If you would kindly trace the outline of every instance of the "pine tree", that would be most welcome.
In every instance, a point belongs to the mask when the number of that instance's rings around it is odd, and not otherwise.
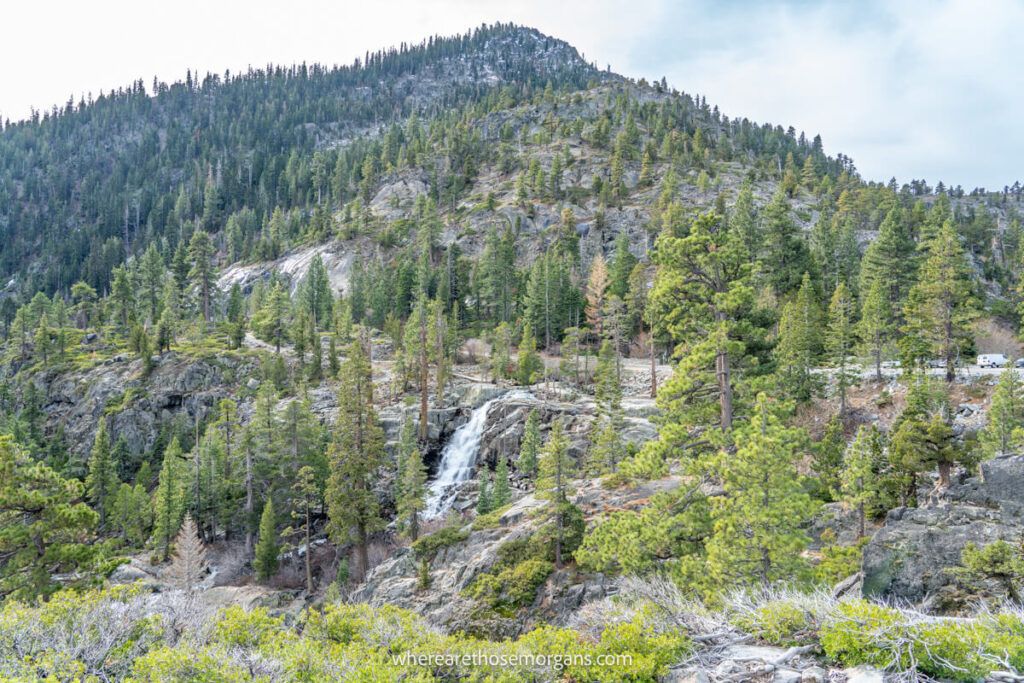
[[[278,570],[278,556],[280,551],[276,529],[276,521],[272,498],[268,496],[261,515],[259,529],[259,536],[255,551],[253,566],[260,581],[268,581]]]
[[[411,541],[415,542],[419,536],[419,515],[425,509],[427,472],[418,448],[412,447],[409,451],[401,471],[401,478],[400,495],[396,503],[396,512],[399,519],[404,533]]]
[[[185,471],[184,456],[178,438],[174,436],[164,453],[163,464],[159,474],[158,485],[153,497],[153,507],[154,525],[152,541],[157,550],[159,559],[166,560],[169,554],[171,542],[179,530],[186,506],[186,494],[187,476]]]
[[[140,264],[140,293],[146,309],[147,317],[150,323],[154,324],[159,320],[161,298],[163,293],[163,280],[166,269],[162,257],[156,248],[155,244],[151,243],[143,255]]]
[[[843,460],[843,467],[840,477],[841,490],[844,504],[858,512],[858,538],[863,537],[865,533],[867,510],[871,509],[878,500],[878,490],[876,486],[876,476],[881,458],[880,436],[874,427],[861,425],[854,439],[846,450]]]
[[[555,524],[554,555],[556,566],[562,567],[562,551],[564,540],[566,506],[568,506],[567,492],[570,476],[574,469],[574,463],[568,452],[568,442],[561,420],[557,419],[553,422],[549,439],[539,454],[538,471],[536,486],[538,497],[548,501],[549,516]]]
[[[886,282],[879,277],[872,281],[863,301],[861,311],[861,318],[858,324],[859,335],[866,349],[870,354],[874,362],[876,381],[881,382],[883,378],[881,370],[883,350],[891,335],[893,316],[886,290]]]
[[[50,356],[51,336],[51,329],[49,325],[48,316],[43,312],[37,324],[33,344],[36,357],[39,358],[44,366],[48,365]]]
[[[542,444],[539,428],[539,416],[535,408],[530,410],[525,424],[523,436],[520,445],[519,457],[517,463],[517,469],[529,477],[537,478],[538,458]]]
[[[683,447],[678,436],[689,432],[689,428],[714,424],[723,435],[731,432],[734,415],[734,366],[744,353],[745,318],[754,297],[750,284],[750,262],[740,236],[728,230],[720,216],[710,212],[697,218],[683,237],[677,237],[674,225],[667,223],[658,240],[654,259],[658,268],[650,300],[651,316],[657,330],[671,335],[679,344],[681,359],[675,373],[659,394],[659,400],[666,409],[666,422],[680,425],[679,430],[662,430],[661,441],[665,446]]]
[[[134,287],[127,268],[120,266],[112,270],[111,298],[120,326],[121,333],[126,334],[130,328],[130,323],[134,314],[135,300]]]
[[[854,338],[853,303],[845,284],[840,281],[833,293],[828,312],[828,323],[825,340],[825,347],[831,362],[836,371],[834,376],[840,400],[839,412],[841,419],[845,419],[847,408],[847,392],[850,385],[856,381],[856,374],[851,371],[848,362],[854,347]]]
[[[904,357],[913,362],[922,363],[930,357],[936,357],[944,361],[946,382],[955,380],[956,366],[962,348],[971,341],[972,323],[977,314],[972,288],[968,263],[952,223],[947,221],[933,241],[928,258],[920,268],[918,281],[910,291],[905,308],[904,336],[900,341]]]
[[[712,497],[712,534],[706,543],[709,573],[723,586],[759,584],[767,586],[777,581],[792,578],[807,568],[801,554],[810,541],[804,530],[815,510],[815,504],[804,490],[797,467],[803,455],[806,437],[802,430],[786,427],[763,393],[757,399],[751,421],[736,432],[736,453],[720,452],[715,468],[724,492]]]
[[[84,488],[79,480],[64,478],[45,464],[37,461],[14,441],[12,436],[3,433],[0,437],[0,517],[4,522],[0,527],[0,546],[4,559],[0,567],[0,597],[29,602],[40,596],[47,596],[62,586],[53,577],[58,574],[66,576],[73,585],[87,585],[96,581],[101,547],[91,543],[99,516],[83,502]]]
[[[801,276],[810,269],[810,256],[808,246],[799,228],[790,216],[790,206],[781,188],[762,212],[762,236],[763,246],[761,252],[762,269],[777,296],[782,297],[801,286]]]
[[[183,522],[174,542],[175,549],[171,564],[165,571],[165,575],[172,583],[187,592],[192,592],[201,581],[207,569],[205,548],[190,514],[186,512]]]
[[[752,184],[749,180],[745,180],[741,187],[736,200],[728,217],[729,226],[731,230],[738,234],[748,252],[755,255],[761,247],[761,238],[754,201]]]
[[[134,486],[123,482],[119,487],[112,506],[110,515],[112,527],[117,530],[131,547],[140,547],[148,537],[152,521],[152,514],[149,495],[142,484],[138,483]]]
[[[211,306],[215,285],[216,271],[213,261],[215,251],[212,241],[208,233],[203,230],[196,230],[189,241],[188,254],[191,264],[189,275],[198,293],[204,321],[209,322],[211,318]]]
[[[368,548],[369,535],[382,526],[377,498],[373,490],[384,455],[384,438],[373,403],[373,388],[370,361],[362,339],[358,339],[351,344],[340,374],[339,411],[334,430],[334,438],[329,449],[330,475],[325,495],[329,514],[329,533],[335,542],[351,541],[355,544],[361,570],[364,574],[369,568]]]
[[[898,315],[913,279],[914,269],[914,244],[907,230],[901,209],[893,208],[880,225],[878,237],[867,246],[861,263],[859,292],[869,292],[876,280],[882,282],[889,307],[894,315]]]
[[[509,503],[511,499],[511,491],[509,481],[509,472],[507,460],[504,456],[499,456],[494,475],[494,485],[491,494],[491,501],[494,509],[500,509]]]
[[[779,337],[774,353],[778,366],[780,389],[785,395],[798,401],[806,401],[816,394],[821,381],[813,372],[821,346],[821,315],[809,277],[805,272],[802,284],[795,299],[784,306],[779,325]]]
[[[234,348],[240,348],[245,337],[246,325],[246,308],[241,289],[237,282],[232,285],[229,295],[227,307],[227,318],[229,326],[229,337]]]
[[[489,475],[485,467],[479,474],[479,481],[476,511],[478,515],[485,515],[494,510],[494,507],[492,499]]]
[[[252,323],[254,331],[262,338],[274,344],[276,353],[280,353],[281,344],[285,340],[287,332],[289,303],[288,294],[282,283],[274,282],[270,290],[264,297],[262,305],[253,317]]]
[[[847,446],[843,420],[838,416],[833,416],[826,425],[821,439],[814,444],[812,469],[817,478],[816,487],[816,497],[827,502],[834,501],[839,494],[840,486],[840,475],[843,465],[843,456]]]
[[[1003,370],[993,394],[988,412],[988,422],[981,431],[978,439],[982,456],[987,459],[1016,452],[1024,443],[1024,386],[1017,371],[1013,369]]]
[[[629,248],[629,238],[625,232],[621,232],[616,238],[614,256],[609,272],[608,293],[625,300],[630,290],[630,276],[638,261]]]
[[[605,311],[605,305],[609,284],[609,277],[606,263],[602,255],[598,254],[593,259],[586,289],[586,314],[587,320],[598,336],[603,336],[603,323]]]
[[[523,327],[522,337],[518,349],[518,360],[517,377],[519,384],[530,385],[535,383],[543,376],[544,368],[543,363],[536,349],[536,339],[528,322]]]
[[[322,493],[316,472],[313,467],[306,465],[299,470],[292,488],[295,499],[297,503],[291,516],[299,522],[299,532],[302,537],[305,550],[304,555],[304,564],[307,593],[312,593],[314,589],[312,574],[312,549],[313,515],[314,505]]]
[[[88,474],[85,481],[86,492],[89,501],[99,514],[100,525],[101,529],[106,527],[107,519],[113,505],[120,483],[117,474],[117,464],[113,461],[111,445],[107,430],[107,420],[102,420],[97,429],[88,466]]]

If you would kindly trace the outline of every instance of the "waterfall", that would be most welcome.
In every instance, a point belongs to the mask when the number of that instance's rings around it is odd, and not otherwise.
[[[488,413],[493,404],[500,400],[513,396],[530,396],[525,392],[519,391],[489,400],[473,411],[468,422],[457,429],[442,451],[441,458],[435,479],[429,484],[426,506],[422,514],[424,519],[436,518],[444,514],[452,506],[461,484],[472,478],[481,439],[486,423]]]

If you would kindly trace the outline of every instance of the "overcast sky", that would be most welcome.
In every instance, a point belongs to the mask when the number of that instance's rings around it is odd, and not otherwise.
[[[89,0],[9,2],[0,15],[0,115],[14,120],[90,91],[108,90],[142,77],[148,88],[154,75],[167,82],[183,78],[186,69],[219,72],[273,63],[314,62],[347,63],[364,52],[437,33],[450,34],[496,19],[526,24],[572,43],[590,60],[630,77],[666,78],[672,87],[703,95],[726,114],[775,123],[822,135],[828,153],[849,154],[866,179],[915,178],[996,189],[1024,177],[1024,0],[854,1],[849,2],[705,0],[359,0],[244,0]]]

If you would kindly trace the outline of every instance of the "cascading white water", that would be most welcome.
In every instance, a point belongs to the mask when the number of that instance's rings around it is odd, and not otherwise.
[[[525,392],[513,392],[488,401],[473,411],[468,422],[457,429],[443,449],[436,477],[429,485],[426,505],[422,515],[425,520],[441,516],[452,506],[459,489],[459,485],[471,479],[475,465],[481,439],[486,423],[488,413],[494,402],[521,394],[524,398],[530,396]]]

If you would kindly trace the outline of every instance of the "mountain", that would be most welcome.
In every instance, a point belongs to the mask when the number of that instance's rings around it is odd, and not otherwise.
[[[220,218],[248,206],[262,216],[277,206],[308,208],[311,195],[311,154],[375,136],[385,127],[414,115],[427,119],[501,105],[511,106],[548,85],[561,89],[577,89],[612,78],[584,62],[573,47],[532,30],[498,24],[451,38],[436,37],[422,43],[369,54],[349,67],[327,67],[320,65],[269,66],[238,74],[189,74],[185,81],[169,85],[155,80],[148,94],[141,80],[121,90],[67,105],[4,127],[0,142],[0,233],[5,245],[0,263],[0,278],[18,276],[15,286],[23,291],[66,289],[79,278],[103,288],[111,267],[162,238],[174,242],[180,235],[182,218],[203,207],[204,187],[212,177],[218,196],[214,213],[205,213],[207,228],[221,227]],[[332,165],[325,173],[358,174],[358,170]]]
[[[1024,265],[1019,184],[998,193],[865,181],[846,155],[828,156],[819,137],[726,115],[697,95],[595,69],[570,46],[527,27],[498,25],[374,54],[349,67],[295,66],[131,88],[0,130],[0,207],[3,343],[0,347],[0,677],[125,680],[855,680],[871,665],[901,679],[1017,680],[1024,671],[1019,496],[1024,474],[1024,385],[1014,369],[972,365],[975,354],[1023,356]]]

